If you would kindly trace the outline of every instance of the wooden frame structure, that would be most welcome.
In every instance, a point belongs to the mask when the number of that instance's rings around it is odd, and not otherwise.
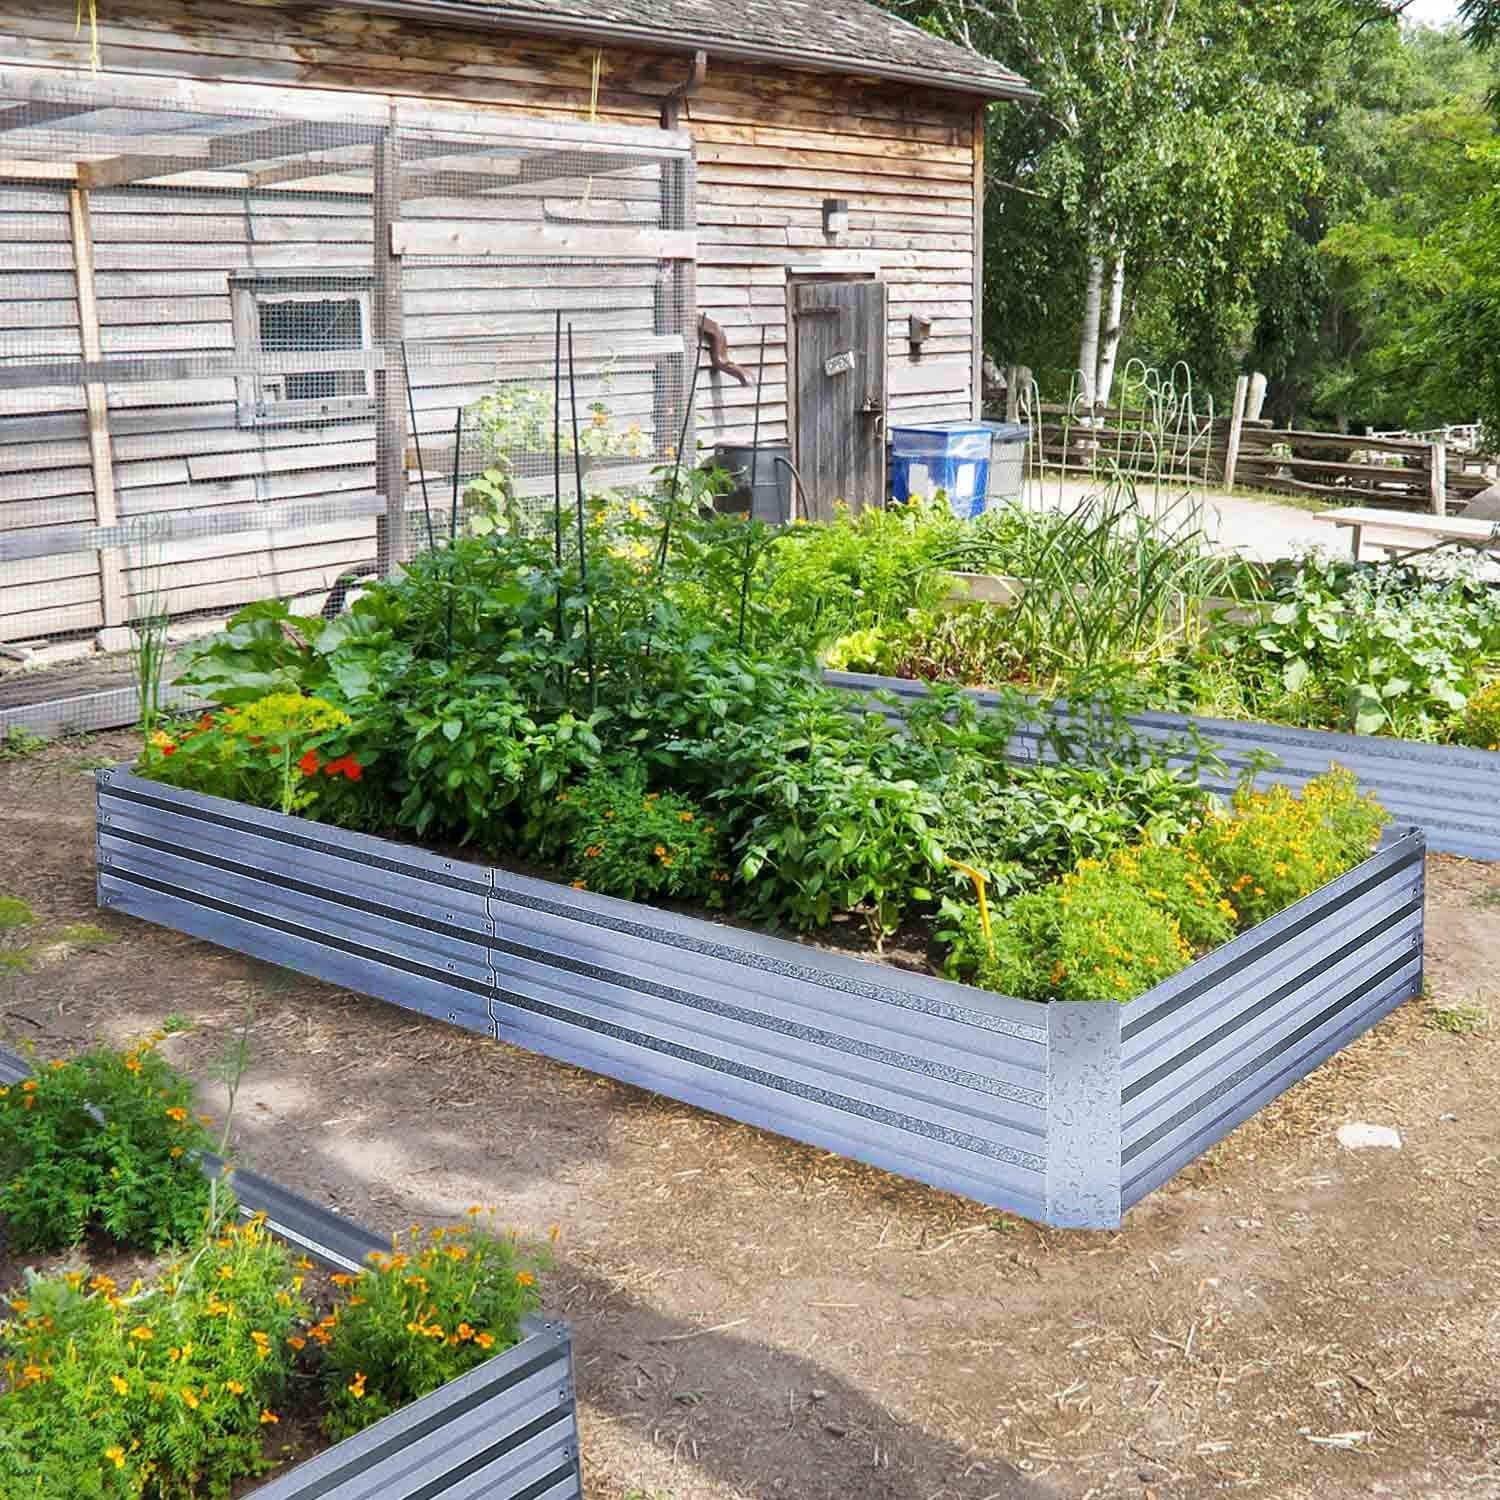
[[[618,265],[644,285],[673,285],[632,335],[584,327],[575,343],[581,358],[600,362],[626,355],[655,369],[658,451],[676,443],[695,348],[691,266],[696,252],[692,201],[693,143],[684,131],[522,118],[342,93],[84,74],[76,70],[0,65],[0,183],[46,185],[67,193],[80,344],[75,357],[28,353],[26,329],[14,334],[0,366],[0,394],[81,387],[86,402],[93,526],[0,527],[0,565],[88,550],[97,554],[103,647],[124,647],[132,611],[125,550],[135,539],[118,503],[111,426],[111,394],[132,387],[234,382],[242,427],[247,396],[266,375],[357,370],[365,372],[370,396],[305,415],[302,427],[373,416],[372,483],[336,496],[326,507],[328,524],[377,515],[376,550],[382,568],[410,556],[409,363],[431,370],[462,365],[475,375],[552,362],[552,339],[508,334],[503,320],[433,338],[406,318],[408,267],[556,267]],[[297,263],[254,272],[256,243],[249,244],[251,272],[222,272],[235,335],[233,350],[116,349],[102,338],[94,271],[96,239],[91,194],[124,190],[244,195],[274,194],[278,203],[335,204],[345,215],[366,204],[368,249],[352,264],[347,243],[320,264],[314,247]],[[348,284],[367,310],[364,347],[267,352],[244,334],[243,275]],[[203,526],[190,495],[151,521],[150,543],[158,548],[217,532],[258,531],[275,513],[224,507]],[[550,188],[585,183],[578,223],[531,222],[505,213],[520,185],[545,219]],[[619,224],[590,221],[589,195],[600,181],[616,183],[645,220]]]

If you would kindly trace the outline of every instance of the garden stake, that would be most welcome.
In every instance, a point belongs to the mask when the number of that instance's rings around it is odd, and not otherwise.
[[[664,568],[668,552],[677,499],[683,450],[687,441],[700,367],[706,314],[700,316],[697,345],[683,421],[675,453],[672,478],[669,486],[667,515],[653,573],[659,572]]]
[[[596,691],[591,633],[591,614],[588,588],[582,454],[579,440],[573,338],[573,324],[568,324],[569,388],[572,431],[574,444],[575,479],[577,488],[576,509],[581,592],[583,597],[583,611],[585,656],[589,687],[590,709],[596,707]]]
[[[975,888],[982,931],[992,960],[995,958],[994,942],[986,892],[987,881],[983,873],[971,866],[948,856],[947,861],[949,866],[956,869],[970,878]]]
[[[450,522],[448,564],[448,601],[446,625],[446,660],[451,664],[455,595],[453,576],[455,566],[454,545],[456,540],[457,520],[459,500],[459,476],[463,418],[463,407],[456,408],[454,450],[454,460],[450,509]]]
[[[750,501],[746,521],[746,542],[740,594],[737,642],[739,649],[744,647],[745,622],[751,571],[754,515],[754,500],[758,477],[758,447],[767,325],[763,322],[757,373],[752,443]]]
[[[402,340],[403,377],[407,393],[412,435],[421,482],[425,523],[430,551],[435,549],[434,531],[428,491],[427,477],[423,457],[413,391],[409,376],[409,365],[406,340]]]
[[[562,562],[563,558],[563,538],[561,514],[560,388],[561,372],[562,312],[559,308],[555,316],[554,363],[554,551],[557,572],[556,633],[560,644],[563,634]]]

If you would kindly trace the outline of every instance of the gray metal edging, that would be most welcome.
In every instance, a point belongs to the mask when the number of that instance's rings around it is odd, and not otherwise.
[[[1258,787],[1280,784],[1296,788],[1335,765],[1354,771],[1364,789],[1374,795],[1399,823],[1423,827],[1431,850],[1487,861],[1500,861],[1500,753],[1460,746],[1180,714],[1153,712],[1129,716],[1128,722],[1141,736],[1158,742],[1182,736],[1194,727],[1217,751],[1227,770],[1222,774],[1203,772],[1200,779],[1207,788],[1227,796],[1257,754],[1274,754],[1278,763],[1256,775]],[[829,685],[857,694],[889,693],[898,701],[894,709],[874,703],[872,709],[899,720],[903,706],[927,694],[927,685],[913,680],[831,672],[824,674]],[[1021,728],[1010,748],[1015,760],[1036,759],[1041,728],[1035,724]],[[967,689],[982,709],[997,705],[999,696],[983,689]]]
[[[524,1319],[520,1342],[404,1408],[248,1492],[246,1500],[425,1500],[468,1478],[483,1475],[483,1494],[493,1500],[582,1500],[571,1331],[565,1323],[532,1317]],[[257,1173],[235,1168],[231,1181],[242,1217],[265,1213],[268,1230],[336,1271],[358,1271],[372,1252],[385,1249],[390,1241]],[[0,1048],[0,1083],[17,1084],[34,1071],[25,1058]],[[207,1177],[219,1176],[225,1164],[207,1153],[198,1162]]]
[[[1128,1205],[1421,986],[1422,837],[1413,830],[1396,836],[1366,862],[1127,1005],[1029,1002],[499,870],[457,864],[402,845],[113,773],[99,773],[99,899],[108,906],[471,1027],[529,1049],[1051,1224],[1113,1228]],[[431,922],[433,903],[447,907],[447,922]]]

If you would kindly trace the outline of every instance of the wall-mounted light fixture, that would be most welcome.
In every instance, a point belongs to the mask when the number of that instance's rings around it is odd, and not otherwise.
[[[822,201],[823,231],[828,238],[836,239],[848,231],[849,225],[848,200],[829,198]]]
[[[921,344],[931,336],[932,329],[931,320],[912,313],[909,317],[909,325],[908,338],[911,345],[915,348],[920,348]]]

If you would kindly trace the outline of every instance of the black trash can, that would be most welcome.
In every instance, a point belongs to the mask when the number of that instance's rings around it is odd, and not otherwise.
[[[714,464],[731,474],[733,489],[718,499],[718,509],[732,513],[749,513],[753,519],[770,524],[785,524],[793,515],[793,477],[790,465],[790,447],[784,443],[762,443],[757,447],[747,444],[720,444],[715,447]],[[754,479],[754,491],[752,496],[752,471]]]

